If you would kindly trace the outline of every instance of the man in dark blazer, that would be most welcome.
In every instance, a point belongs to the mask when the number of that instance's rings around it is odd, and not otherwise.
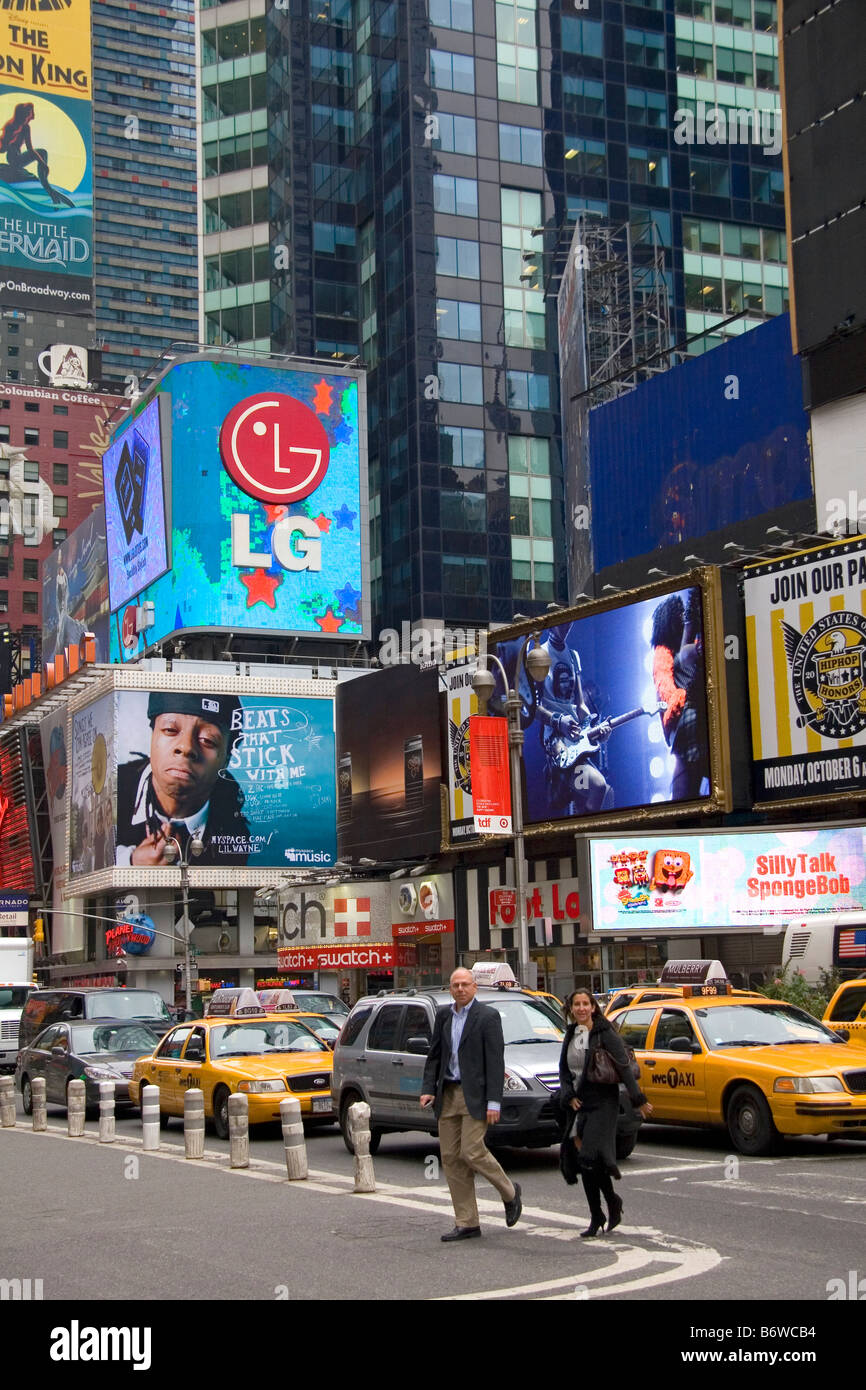
[[[462,968],[454,971],[449,982],[454,1003],[437,1011],[431,1045],[426,1062],[420,1100],[422,1106],[433,1105],[438,1122],[441,1157],[455,1212],[455,1228],[440,1238],[447,1242],[481,1236],[475,1192],[475,1172],[479,1173],[493,1185],[505,1204],[506,1225],[512,1227],[518,1220],[522,1209],[520,1184],[513,1184],[484,1143],[487,1126],[499,1120],[504,1080],[504,1044],[501,1020],[496,1010],[475,1000],[477,985],[471,971]]]

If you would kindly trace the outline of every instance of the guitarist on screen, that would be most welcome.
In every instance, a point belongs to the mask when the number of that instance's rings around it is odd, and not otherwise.
[[[613,807],[613,792],[601,771],[590,759],[593,753],[609,737],[612,727],[609,721],[593,723],[595,716],[586,701],[581,675],[581,664],[577,651],[567,642],[573,623],[548,630],[544,647],[550,659],[550,668],[539,695],[537,717],[541,725],[541,738],[545,753],[549,808],[551,816],[558,817],[593,813]],[[589,729],[591,734],[582,753],[576,750]]]

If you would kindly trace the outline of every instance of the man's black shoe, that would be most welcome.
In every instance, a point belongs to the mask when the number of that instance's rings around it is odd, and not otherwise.
[[[441,1236],[441,1241],[446,1242],[459,1241],[481,1236],[481,1231],[480,1226],[472,1227],[463,1227],[455,1226],[451,1231]]]
[[[507,1227],[513,1227],[519,1219],[522,1211],[521,1188],[519,1184],[515,1182],[514,1187],[514,1195],[512,1199],[504,1203],[505,1208],[506,1224]]]

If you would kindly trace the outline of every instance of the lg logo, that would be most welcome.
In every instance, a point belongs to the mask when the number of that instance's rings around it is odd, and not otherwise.
[[[312,494],[324,480],[329,465],[330,451],[329,439],[319,418],[308,406],[290,396],[267,392],[244,398],[225,416],[220,433],[220,452],[226,472],[243,492],[277,511],[272,513],[271,552],[253,552],[250,539],[250,513],[237,511],[231,517],[232,559],[233,565],[269,571],[276,560],[286,571],[321,570],[321,532],[316,522],[302,515],[289,515],[287,508]]]
[[[237,404],[225,418],[220,433],[220,451],[225,468],[240,489],[260,501],[271,504],[290,504],[308,497],[322,482],[328,470],[330,446],[323,424],[309,407],[292,397],[266,392],[245,399]]]

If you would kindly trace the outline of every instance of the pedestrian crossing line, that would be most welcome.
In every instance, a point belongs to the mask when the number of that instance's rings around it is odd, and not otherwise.
[[[590,1299],[610,1296],[678,1281],[709,1272],[720,1264],[724,1257],[709,1247],[695,1247],[669,1251],[624,1246],[618,1248],[613,1262],[595,1271],[574,1273],[567,1277],[542,1281],[535,1283],[440,1297],[437,1301],[472,1301],[526,1299],[538,1295],[548,1295],[536,1301],[560,1301],[564,1299]],[[668,1266],[656,1273],[612,1284],[603,1281],[636,1272],[654,1264]],[[642,1233],[640,1228],[632,1228],[633,1233]]]

